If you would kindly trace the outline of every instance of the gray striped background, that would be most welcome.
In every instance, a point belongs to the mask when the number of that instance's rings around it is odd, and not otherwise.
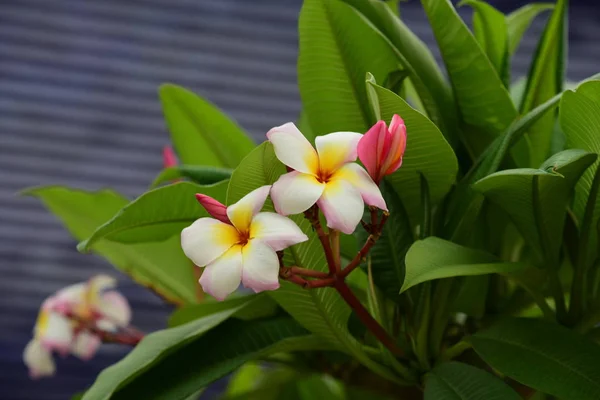
[[[210,99],[234,117],[259,142],[268,128],[296,118],[300,108],[296,85],[297,17],[301,0],[0,0],[0,399],[64,399],[89,385],[102,368],[122,356],[125,349],[106,345],[98,357],[87,363],[71,358],[60,360],[58,377],[31,383],[21,362],[21,352],[29,338],[40,301],[61,287],[82,280],[97,272],[109,272],[120,276],[121,286],[135,309],[134,323],[146,331],[162,328],[169,311],[159,300],[110,268],[102,259],[77,253],[75,243],[58,223],[36,200],[15,196],[24,187],[51,183],[93,189],[110,186],[133,198],[142,192],[161,167],[161,147],[169,142],[156,94],[158,85],[166,81],[180,84]],[[569,79],[579,80],[600,70],[600,17],[599,8],[572,1]],[[417,1],[403,4],[403,17],[420,37],[433,44],[432,36]],[[515,77],[527,71],[529,59],[523,55],[532,52],[544,23],[541,19],[531,28],[515,60]],[[492,1],[506,11],[513,9],[520,1]]]

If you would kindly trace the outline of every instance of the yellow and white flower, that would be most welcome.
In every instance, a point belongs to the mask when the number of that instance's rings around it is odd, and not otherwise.
[[[131,311],[127,300],[119,293],[111,289],[116,285],[116,279],[103,275],[90,278],[88,282],[75,284],[62,289],[44,301],[40,310],[34,330],[34,337],[26,346],[23,357],[32,378],[54,375],[55,367],[51,352],[57,352],[65,356],[70,353],[84,360],[91,358],[97,351],[102,341],[100,337],[86,329],[87,324],[92,324],[96,327],[108,332],[112,332],[128,325],[131,317]]]
[[[295,244],[308,240],[308,238],[293,221],[283,216],[269,212],[260,212],[269,194],[270,186],[263,186],[251,192],[235,203],[225,209],[230,224],[213,218],[200,218],[181,232],[181,243],[185,254],[197,265],[205,268],[200,280],[203,290],[217,299],[222,300],[238,288],[240,283],[256,292],[267,290],[276,290],[279,286],[279,262],[276,252]]]
[[[387,207],[379,189],[365,170],[355,162],[357,158],[357,146],[362,134],[354,132],[337,132],[315,138],[316,151],[292,122],[269,130],[267,137],[273,145],[277,158],[283,163],[294,170],[281,176],[272,186],[271,196],[277,212],[283,215],[295,214],[304,212],[316,203],[326,218],[328,227],[351,235],[363,216],[364,203],[387,211]]]

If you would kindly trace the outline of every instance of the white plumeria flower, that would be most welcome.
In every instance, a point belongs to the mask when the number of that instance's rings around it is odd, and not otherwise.
[[[354,132],[337,132],[315,138],[316,150],[292,122],[269,130],[267,134],[269,141],[273,144],[276,156],[282,163],[295,170],[281,176],[272,188],[271,196],[277,212],[283,215],[297,214],[305,211],[316,203],[326,218],[328,227],[350,235],[363,217],[364,203],[387,211],[386,204],[378,187],[363,168],[355,163],[357,156],[357,146],[362,134]]]
[[[241,283],[246,287],[258,292],[266,290],[276,290],[279,286],[279,262],[276,252],[309,239],[292,220],[272,212],[260,212],[269,194],[271,186],[263,186],[251,192],[235,203],[226,208],[226,213],[231,224],[211,218],[200,218],[182,231],[181,242],[184,253],[197,265],[205,268],[199,282],[205,291],[217,299],[222,300],[237,289]]]
[[[23,358],[32,378],[54,375],[55,367],[51,352],[55,351],[65,356],[70,353],[84,360],[90,359],[97,351],[102,341],[98,335],[93,334],[82,325],[86,323],[94,323],[96,327],[106,331],[115,331],[121,327],[128,325],[131,317],[131,311],[127,300],[119,293],[110,289],[116,285],[116,279],[103,275],[99,275],[84,283],[75,284],[62,289],[44,301],[39,313],[34,330],[34,337],[25,348]]]

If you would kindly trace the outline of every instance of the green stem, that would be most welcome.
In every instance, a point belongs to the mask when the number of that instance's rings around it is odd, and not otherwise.
[[[424,369],[428,370],[430,369],[429,356],[429,343],[428,338],[429,334],[431,303],[431,282],[424,282],[420,288],[421,291],[419,296],[418,307],[416,315],[416,323],[417,321],[415,344],[415,352],[420,364]]]
[[[466,341],[461,341],[448,348],[441,354],[439,362],[444,362],[449,361],[459,356],[467,350],[472,347],[470,343]]]
[[[433,358],[437,357],[441,349],[441,346],[446,328],[448,324],[449,314],[449,297],[455,282],[454,278],[447,278],[436,282],[435,291],[432,302],[433,316],[431,320],[431,326],[429,338],[430,345],[429,348]]]
[[[557,319],[560,323],[564,323],[566,318],[566,307],[564,294],[558,273],[558,261],[552,256],[553,252],[547,233],[546,227],[544,225],[542,213],[542,206],[539,191],[539,175],[533,175],[532,180],[532,200],[534,212],[534,217],[538,234],[541,250],[541,255],[545,262],[549,277],[550,289],[555,301],[556,307],[556,313]]]
[[[591,263],[588,259],[588,249],[592,232],[594,228],[593,222],[596,200],[600,186],[600,163],[596,170],[587,201],[581,225],[578,254],[577,261],[574,266],[574,274],[571,287],[571,297],[568,320],[570,324],[576,324],[584,313],[587,299],[587,287],[586,282],[587,272]]]

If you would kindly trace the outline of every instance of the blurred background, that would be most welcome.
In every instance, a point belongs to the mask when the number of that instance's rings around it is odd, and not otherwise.
[[[105,345],[97,357],[86,363],[71,357],[59,361],[57,377],[31,382],[22,361],[22,350],[29,340],[40,303],[58,289],[104,271],[120,278],[120,288],[134,307],[134,324],[146,332],[164,327],[170,309],[151,293],[137,286],[98,257],[77,253],[74,241],[55,218],[34,199],[18,197],[17,192],[28,186],[58,184],[94,190],[110,186],[132,199],[143,192],[162,167],[161,148],[169,142],[157,95],[157,87],[166,81],[179,84],[212,101],[240,123],[259,144],[268,128],[297,118],[301,106],[296,85],[297,20],[302,0],[0,0],[0,399],[65,399],[89,386],[100,371],[123,356],[127,349]],[[568,79],[576,81],[600,71],[600,6],[596,0],[571,0]],[[534,21],[514,59],[513,77],[524,76],[548,13]],[[401,3],[403,18],[416,34],[434,47],[434,40],[418,1]],[[527,2],[498,0],[489,2],[506,13]]]

